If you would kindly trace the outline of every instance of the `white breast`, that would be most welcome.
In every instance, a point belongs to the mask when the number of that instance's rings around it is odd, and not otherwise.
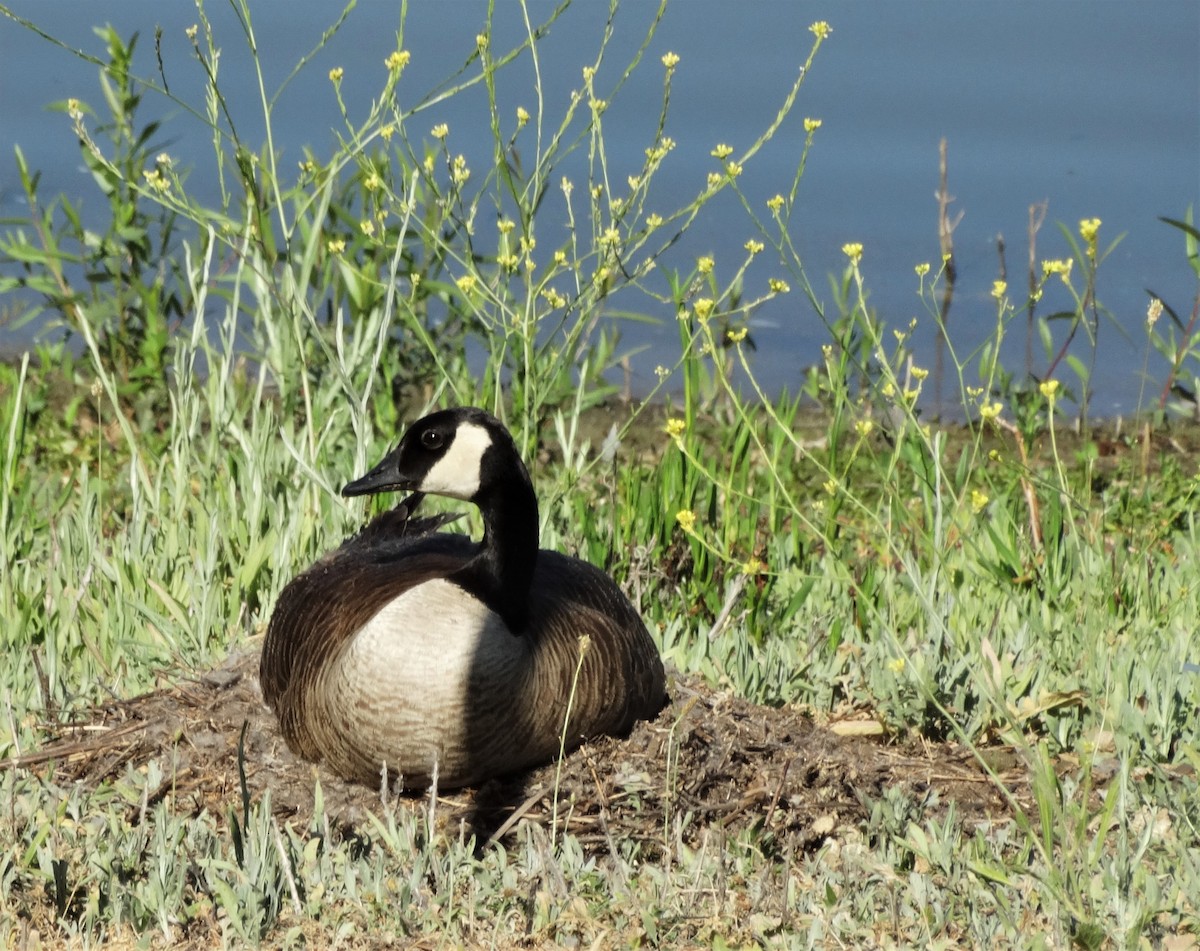
[[[387,604],[352,638],[329,682],[331,711],[347,734],[355,736],[358,753],[387,766],[390,773],[411,777],[432,775],[436,760],[438,775],[449,778],[468,766],[464,759],[474,738],[469,736],[471,712],[491,705],[485,695],[496,692],[511,702],[527,658],[526,641],[511,634],[498,616],[464,590],[441,578],[418,585]]]

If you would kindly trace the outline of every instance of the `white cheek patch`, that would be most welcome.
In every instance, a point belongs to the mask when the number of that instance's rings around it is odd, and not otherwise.
[[[486,428],[475,423],[464,423],[457,428],[454,438],[448,450],[429,471],[418,487],[420,491],[468,501],[475,496],[480,487],[483,454],[492,446],[492,436]]]

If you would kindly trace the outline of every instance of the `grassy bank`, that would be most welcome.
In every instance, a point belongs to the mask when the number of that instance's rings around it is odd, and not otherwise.
[[[1161,411],[1129,429],[1086,421],[1087,363],[1073,351],[1101,315],[1095,278],[1107,255],[1098,221],[1071,227],[1063,258],[1037,263],[1028,296],[996,282],[994,337],[971,355],[946,350],[961,423],[920,416],[927,371],[912,361],[909,322],[891,323],[868,306],[869,258],[852,243],[828,294],[815,290],[790,239],[807,149],[818,147],[820,123],[793,114],[803,81],[780,93],[780,116],[751,143],[712,146],[713,170],[684,206],[660,208],[654,182],[670,169],[670,87],[677,56],[613,65],[598,50],[566,115],[492,111],[493,164],[471,170],[429,108],[403,109],[405,47],[379,65],[380,95],[371,105],[348,103],[340,148],[284,169],[268,144],[241,142],[224,111],[214,38],[200,20],[193,65],[211,78],[206,113],[228,193],[217,208],[188,195],[181,157],[156,151],[137,113],[149,88],[130,72],[130,46],[109,33],[105,105],[62,104],[113,214],[104,234],[83,227],[68,202],[47,202],[22,165],[31,217],[0,240],[6,289],[30,289],[71,337],[0,368],[0,618],[4,632],[0,771],[0,935],[6,945],[374,946],[428,944],[1115,946],[1194,946],[1200,926],[1200,800],[1196,787],[1200,677],[1196,430]],[[622,772],[621,809],[648,804],[637,840],[583,838],[558,821],[572,806],[552,788],[550,819],[530,816],[485,846],[426,802],[378,795],[352,822],[332,821],[321,775],[311,815],[282,817],[236,756],[225,793],[198,801],[177,769],[181,734],[135,761],[116,759],[78,783],[67,761],[30,761],[65,721],[106,722],[116,700],[195,681],[258,642],[283,584],[362,523],[365,512],[337,495],[427,405],[484,405],[506,419],[529,461],[541,502],[542,542],[606,566],[631,596],[683,682],[675,700],[719,708],[722,692],[751,702],[738,715],[774,725],[800,712],[838,737],[864,731],[879,750],[919,748],[972,763],[996,807],[969,818],[936,787],[850,788],[860,807],[785,849],[773,832],[785,779],[767,785],[761,822],[730,826],[689,808],[677,722],[664,722],[655,796],[674,805],[667,822],[611,745],[587,764],[598,784]],[[718,194],[741,191],[758,153],[785,120],[805,129],[796,178],[761,208],[745,200],[746,254],[737,261],[679,261],[670,251]],[[751,336],[758,307],[789,293],[828,328],[828,342],[795,394],[764,393],[755,378]],[[662,73],[662,115],[635,170],[608,166],[603,116],[632,68]],[[638,401],[620,399],[621,346],[605,315],[666,309],[678,324],[679,346]],[[510,62],[536,58],[538,29],[517,50],[492,49],[486,23],[455,89],[481,84],[495,105]],[[1044,365],[1032,380],[1001,365],[1000,342],[1031,310],[1046,327]],[[1188,307],[1145,330],[1173,368],[1163,393],[1195,367]],[[914,288],[931,321],[938,321],[951,263],[917,265]],[[1067,288],[1073,312],[1037,315],[1044,288]],[[587,155],[588,179],[564,182],[560,166],[571,153]],[[816,68],[830,28],[815,23],[805,70]],[[1180,221],[1190,261],[1196,267],[1194,229]],[[788,765],[791,781],[820,762]]]

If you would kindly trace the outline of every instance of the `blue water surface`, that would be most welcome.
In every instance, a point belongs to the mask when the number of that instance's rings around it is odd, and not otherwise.
[[[1003,2],[812,3],[793,0],[674,0],[641,65],[604,117],[612,175],[618,183],[639,168],[661,106],[662,54],[679,54],[667,132],[678,143],[655,194],[665,209],[690,200],[715,164],[709,153],[718,142],[742,150],[770,123],[811,46],[810,23],[826,19],[834,29],[804,85],[795,112],[743,175],[742,188],[760,213],[768,196],[789,188],[803,141],[805,116],[822,119],[800,190],[792,235],[822,301],[830,303],[826,274],[843,269],[842,244],[860,241],[871,303],[892,327],[918,317],[917,359],[933,365],[933,322],[916,293],[915,264],[938,260],[937,214],[938,141],[947,139],[959,280],[949,326],[958,351],[966,353],[995,326],[991,286],[999,273],[998,236],[1003,236],[1011,284],[1024,287],[1029,207],[1046,200],[1048,218],[1038,238],[1038,258],[1067,256],[1069,248],[1056,223],[1075,230],[1081,218],[1102,218],[1101,245],[1125,236],[1101,271],[1098,294],[1117,322],[1100,325],[1093,413],[1126,414],[1160,389],[1166,370],[1157,358],[1142,380],[1148,290],[1189,315],[1197,289],[1180,233],[1157,221],[1160,216],[1179,218],[1200,199],[1200,5],[1191,0],[1160,0],[1156,3],[1010,0]],[[42,176],[41,192],[85,196],[85,207],[104,207],[82,166],[68,118],[46,106],[74,95],[102,109],[95,69],[70,49],[104,57],[92,27],[106,21],[124,35],[140,30],[138,71],[158,81],[153,36],[159,27],[165,75],[174,96],[203,110],[203,80],[184,31],[198,19],[194,4],[141,0],[102,5],[86,0],[6,0],[6,6],[67,46],[65,50],[0,15],[0,216],[18,217],[25,212],[11,152],[17,144]],[[351,109],[365,116],[400,28],[399,4],[366,0],[353,9],[339,33],[280,94],[273,117],[274,142],[288,160],[331,153],[340,121],[327,75],[332,66],[344,67],[343,97]],[[411,0],[402,42],[413,55],[401,87],[408,103],[418,104],[466,62],[485,20],[486,0]],[[812,307],[796,292],[752,319],[756,369],[771,388],[795,387],[829,335]],[[262,1],[249,4],[270,94],[336,19],[339,8],[323,0]],[[542,43],[540,64],[547,116],[559,117],[597,51],[609,4],[588,0],[569,8]],[[258,146],[264,132],[251,61],[231,4],[205,3],[221,47],[220,75],[242,137]],[[217,192],[209,135],[182,107],[150,94],[146,111],[164,117],[163,146],[190,170],[189,189],[215,204]],[[704,252],[717,258],[719,275],[736,269],[751,230],[736,200],[724,195],[673,258],[680,268]],[[412,120],[420,137],[438,121],[451,125],[451,146],[482,168],[489,148],[482,88],[428,107]],[[612,88],[654,16],[656,4],[624,0],[614,20],[612,45],[596,77],[600,95]],[[635,360],[635,386],[648,389],[656,362],[669,362],[677,347],[676,330],[665,311],[661,325],[628,325],[624,342],[648,348]],[[507,111],[536,107],[534,73],[527,57],[502,75],[500,93]],[[493,46],[502,49],[524,34],[519,3],[497,2]],[[1015,370],[1023,367],[1024,328],[1015,328],[1004,357]],[[23,347],[28,339],[0,327],[0,346]],[[530,16],[543,20],[553,5],[531,0]],[[1046,312],[1069,304],[1048,294]],[[1035,346],[1034,372],[1047,362]]]

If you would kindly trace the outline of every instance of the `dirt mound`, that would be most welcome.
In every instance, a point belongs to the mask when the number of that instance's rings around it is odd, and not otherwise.
[[[668,682],[672,701],[654,722],[639,724],[627,738],[595,740],[565,757],[560,774],[553,764],[519,776],[438,797],[437,814],[442,821],[476,835],[480,844],[505,837],[521,820],[550,824],[557,783],[558,821],[589,848],[606,852],[617,840],[641,840],[652,850],[668,828],[696,841],[710,828],[730,837],[752,828],[771,837],[781,850],[811,851],[837,830],[860,824],[887,787],[898,786],[921,800],[954,804],[967,823],[1007,813],[1005,799],[968,752],[954,746],[837,735],[795,711],[758,706],[712,689],[694,679],[675,676]],[[94,709],[83,721],[50,729],[43,748],[2,765],[39,771],[54,770],[56,777],[95,786],[157,758],[167,778],[150,796],[151,805],[166,799],[176,813],[224,815],[242,802],[243,786],[255,802],[268,791],[278,818],[306,825],[313,816],[315,779],[320,775],[325,812],[337,827],[352,829],[381,804],[381,789],[345,783],[294,756],[281,739],[272,713],[263,705],[257,679],[258,651],[247,651],[199,679]],[[1026,778],[1013,772],[1000,777],[1023,800]],[[400,796],[411,809],[428,808],[429,795]]]

